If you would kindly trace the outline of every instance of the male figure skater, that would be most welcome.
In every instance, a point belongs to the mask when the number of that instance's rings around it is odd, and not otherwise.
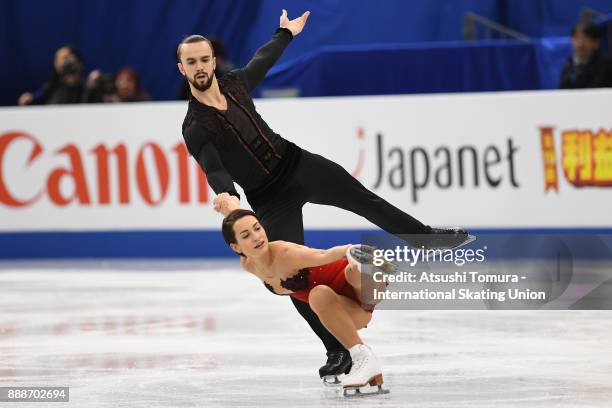
[[[259,84],[293,38],[301,32],[309,16],[308,11],[294,20],[288,19],[286,10],[282,10],[280,25],[270,41],[257,50],[253,58],[245,67],[231,71],[218,80],[214,73],[216,63],[210,42],[202,36],[194,35],[185,38],[177,47],[178,70],[188,79],[191,94],[182,129],[185,142],[190,154],[196,159],[207,176],[208,182],[218,196],[217,206],[225,216],[240,206],[239,197],[232,182],[238,183],[244,190],[247,200],[268,232],[270,240],[281,240],[304,244],[302,208],[306,202],[339,207],[360,215],[389,233],[396,234],[424,234],[425,239],[416,246],[457,247],[470,239],[465,230],[448,230],[431,228],[393,206],[367,189],[336,163],[302,149],[274,132],[258,114],[249,93]],[[350,353],[324,327],[309,305],[292,297],[292,302],[327,348],[327,362],[318,372],[324,379],[348,372],[351,365]]]

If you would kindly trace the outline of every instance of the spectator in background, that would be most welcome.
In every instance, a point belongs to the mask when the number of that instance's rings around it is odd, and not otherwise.
[[[574,54],[572,57],[568,58],[563,67],[561,77],[560,88],[566,89],[612,87],[612,62],[601,52],[600,48],[601,40],[603,33],[602,29],[589,21],[588,23],[580,23],[575,26],[572,31],[572,43]]]
[[[114,82],[112,74],[103,73],[100,69],[92,70],[88,77],[86,86],[84,99],[90,103],[99,103],[106,102],[105,98],[114,91]]]
[[[216,60],[215,76],[218,78],[235,68],[233,64],[227,60],[227,56],[226,49],[222,41],[218,38],[214,37],[210,37],[209,40],[212,45],[214,56]],[[183,100],[188,100],[190,93],[189,83],[184,77],[176,99]]]
[[[89,102],[101,103],[106,102],[138,102],[151,100],[150,96],[143,90],[138,72],[131,68],[127,67],[120,70],[114,75],[97,70],[92,71],[88,77],[86,89],[86,94],[85,99]]]
[[[151,100],[150,96],[143,90],[138,72],[131,68],[124,68],[119,70],[115,76],[113,92],[105,96],[104,99],[107,102],[139,102]]]
[[[83,66],[79,51],[74,47],[70,45],[64,45],[56,50],[54,59],[53,72],[49,81],[42,85],[40,89],[33,93],[27,92],[21,95],[18,100],[18,105],[41,104],[66,104],[83,102],[84,92],[84,82],[82,76],[83,70]]]

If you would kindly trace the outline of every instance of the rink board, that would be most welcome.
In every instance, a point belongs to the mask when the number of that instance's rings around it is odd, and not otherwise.
[[[612,226],[608,209],[612,196],[612,126],[603,107],[612,99],[612,90],[596,90],[573,92],[520,92],[483,94],[257,100],[258,110],[275,131],[306,149],[338,162],[370,189],[429,225],[457,225],[479,230],[561,231],[568,230],[607,232]],[[186,109],[185,102],[120,105],[89,105],[66,107],[1,108],[0,114],[0,258],[57,257],[170,257],[225,256],[229,254],[219,237],[220,218],[212,209],[213,192],[183,146],[180,128]],[[307,205],[304,209],[304,222],[310,246],[325,246],[332,243],[353,241],[373,226],[360,217],[335,208]]]

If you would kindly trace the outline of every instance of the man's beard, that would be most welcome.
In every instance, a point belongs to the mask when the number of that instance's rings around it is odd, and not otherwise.
[[[212,83],[213,77],[207,75],[208,80],[203,83],[199,83],[195,76],[192,78],[187,77],[189,83],[194,86],[193,87],[199,91],[203,92],[210,88],[210,87]]]

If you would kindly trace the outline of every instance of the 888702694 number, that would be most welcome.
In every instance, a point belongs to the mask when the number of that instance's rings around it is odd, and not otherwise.
[[[0,402],[68,402],[69,400],[69,391],[68,387],[0,387]]]

